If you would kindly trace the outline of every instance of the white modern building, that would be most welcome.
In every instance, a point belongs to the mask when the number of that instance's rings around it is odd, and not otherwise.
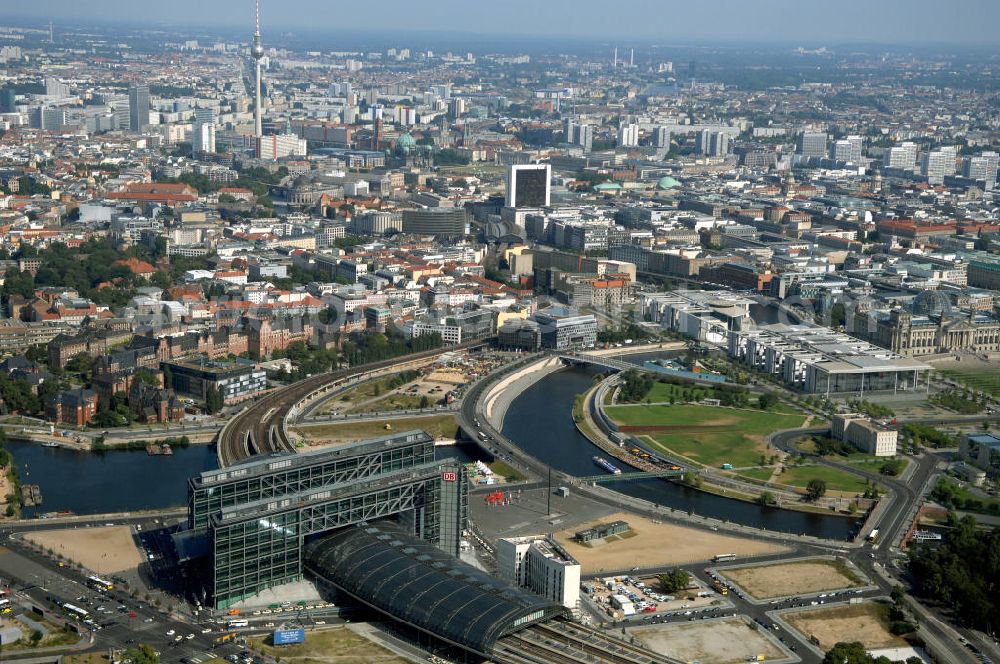
[[[498,539],[496,549],[498,575],[508,583],[527,589],[571,609],[576,609],[579,600],[581,573],[581,566],[573,557],[553,540],[537,536]]]
[[[898,431],[880,425],[861,415],[850,415],[838,414],[833,417],[832,424],[832,434],[834,438],[849,443],[860,450],[878,457],[896,456],[897,451]]]

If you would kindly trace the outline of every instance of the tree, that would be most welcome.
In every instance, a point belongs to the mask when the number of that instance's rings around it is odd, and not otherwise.
[[[427,395],[422,395],[419,404],[420,409],[427,409],[430,405],[430,401]]]
[[[815,502],[825,495],[827,487],[825,481],[820,479],[813,479],[808,482],[806,489],[807,495],[810,500]]]
[[[215,414],[222,410],[224,403],[224,394],[222,388],[217,388],[209,386],[206,390],[206,396],[205,400],[206,404],[206,412],[210,414]]]
[[[125,651],[123,659],[130,661],[134,664],[159,664],[160,658],[156,651],[151,646],[144,644],[140,644],[133,648],[130,648]]]
[[[773,394],[769,392],[766,392],[758,396],[758,405],[761,410],[768,410],[778,403],[778,398]]]
[[[823,664],[873,664],[874,658],[868,654],[864,646],[861,642],[838,642],[826,654],[823,660]]]
[[[758,502],[763,506],[774,506],[777,502],[775,496],[772,492],[764,491],[758,498]]]
[[[674,569],[658,576],[658,580],[661,588],[665,593],[674,593],[686,589],[690,582],[690,576],[686,571],[679,569]]]

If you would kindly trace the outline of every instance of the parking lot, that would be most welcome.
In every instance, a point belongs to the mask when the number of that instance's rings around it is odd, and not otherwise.
[[[704,619],[732,614],[732,604],[720,593],[701,584],[691,575],[688,588],[669,594],[661,591],[657,576],[637,577],[627,575],[592,580],[583,584],[584,594],[597,605],[602,613],[616,620],[643,621],[647,622],[671,619]]]

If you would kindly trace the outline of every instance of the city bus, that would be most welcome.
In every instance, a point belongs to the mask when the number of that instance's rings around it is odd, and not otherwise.
[[[249,626],[249,621],[245,619],[241,620],[232,620],[227,623],[227,629],[245,628]]]
[[[64,603],[61,607],[74,617],[83,620],[89,616],[89,612],[83,609],[73,605],[69,603]]]
[[[732,561],[737,559],[737,555],[733,553],[727,553],[725,554],[719,554],[713,557],[713,562],[717,562]]]
[[[89,576],[86,581],[89,588],[103,592],[110,592],[113,588],[113,584],[110,582],[96,576]]]

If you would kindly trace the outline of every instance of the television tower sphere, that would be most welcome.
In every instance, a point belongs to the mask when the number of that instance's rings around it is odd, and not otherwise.
[[[265,49],[259,41],[256,40],[251,48],[251,55],[255,60],[259,60],[264,57],[265,53]]]

